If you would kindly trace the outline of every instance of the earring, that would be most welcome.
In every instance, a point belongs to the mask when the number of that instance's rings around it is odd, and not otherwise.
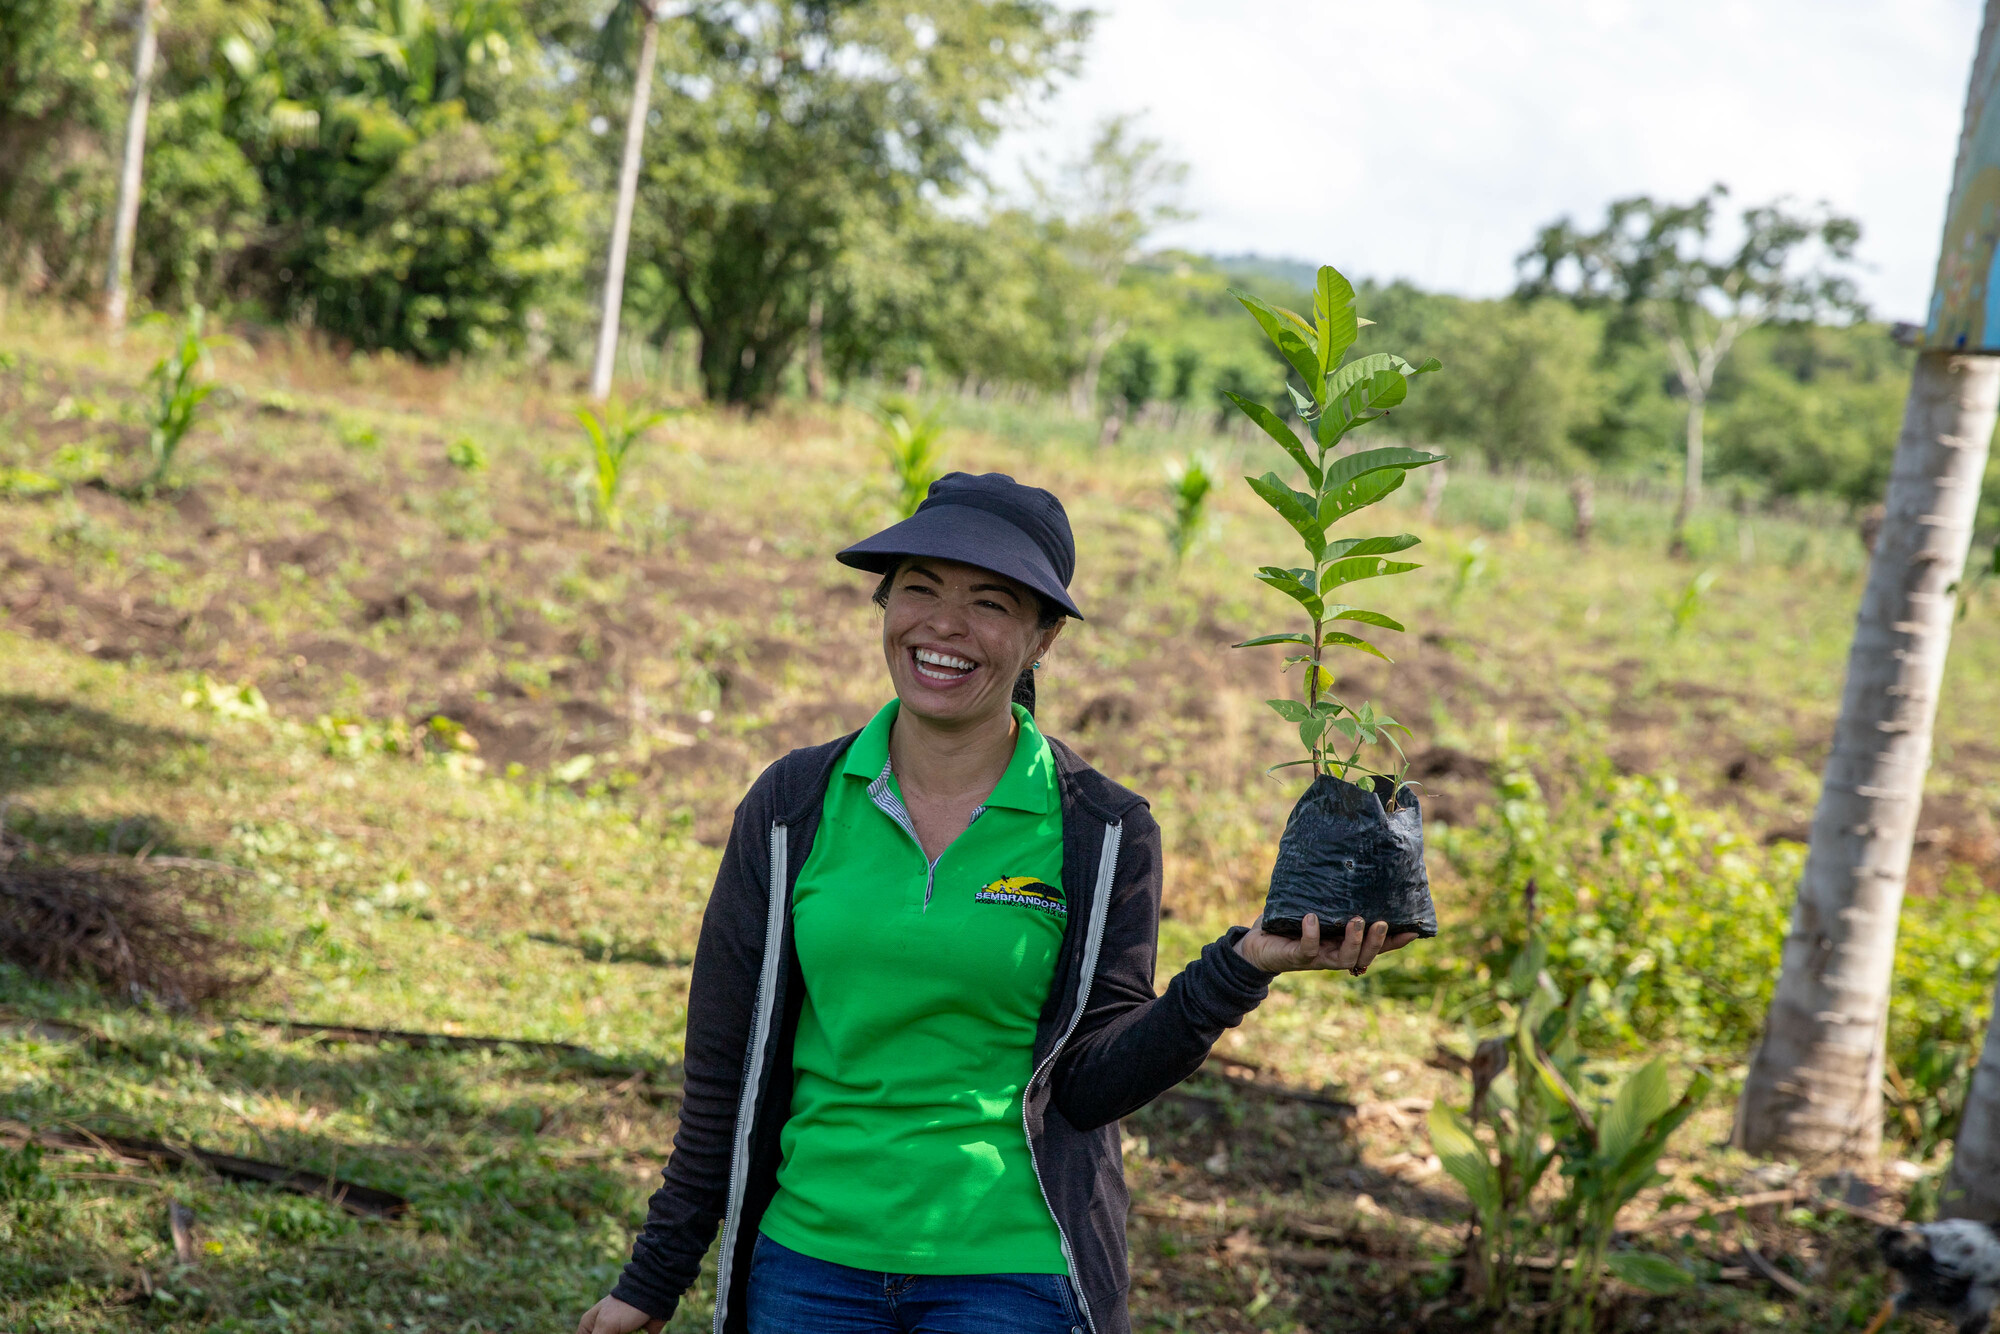
[[[1030,670],[1036,670],[1041,668],[1043,664],[1039,659],[1030,664]]]

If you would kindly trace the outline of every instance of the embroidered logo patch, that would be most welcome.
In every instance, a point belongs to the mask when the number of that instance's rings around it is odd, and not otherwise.
[[[1061,917],[1066,917],[1067,909],[1061,890],[1033,876],[1018,876],[997,879],[975,893],[975,902],[1001,904],[1034,908]]]

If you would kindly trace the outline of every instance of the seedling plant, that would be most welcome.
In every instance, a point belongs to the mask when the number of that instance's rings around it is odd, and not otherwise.
[[[1385,614],[1331,600],[1334,592],[1353,582],[1413,571],[1418,565],[1387,558],[1419,543],[1414,535],[1333,538],[1334,524],[1384,499],[1403,484],[1410,470],[1441,461],[1446,456],[1398,446],[1341,454],[1346,435],[1382,418],[1406,400],[1412,379],[1441,369],[1436,357],[1415,365],[1392,353],[1375,353],[1344,360],[1365,321],[1355,312],[1353,287],[1328,265],[1317,272],[1312,320],[1232,289],[1306,387],[1286,386],[1308,436],[1303,440],[1267,405],[1227,389],[1225,395],[1283,449],[1302,472],[1306,489],[1297,489],[1273,472],[1245,481],[1296,532],[1309,562],[1299,567],[1262,566],[1256,577],[1295,601],[1309,619],[1309,630],[1262,635],[1236,647],[1293,646],[1284,666],[1304,668],[1303,698],[1272,699],[1268,706],[1297,727],[1308,757],[1276,766],[1308,765],[1372,791],[1378,779],[1388,785],[1385,804],[1394,805],[1408,762],[1391,774],[1361,764],[1362,751],[1380,742],[1403,754],[1391,732],[1403,726],[1367,701],[1351,704],[1333,694],[1338,680],[1325,661],[1328,649],[1347,648],[1390,661],[1375,645],[1345,627],[1372,626],[1401,632],[1405,626]]]
[[[883,399],[876,414],[883,430],[877,443],[892,469],[896,488],[895,501],[899,519],[910,517],[926,497],[930,487],[943,473],[943,420],[938,410],[920,414],[914,402],[899,395]]]
[[[1168,542],[1176,564],[1180,564],[1202,535],[1208,524],[1208,502],[1220,470],[1211,458],[1197,454],[1187,460],[1173,459],[1166,466],[1170,495],[1174,509],[1168,524]]]
[[[1605,1082],[1580,1054],[1575,1035],[1577,995],[1565,996],[1547,973],[1548,944],[1534,926],[1531,899],[1529,931],[1494,999],[1506,1031],[1479,1044],[1471,1061],[1472,1095],[1464,1113],[1439,1101],[1429,1116],[1430,1139],[1443,1167],[1466,1191],[1475,1212],[1467,1250],[1467,1286],[1502,1321],[1530,1307],[1518,1299],[1530,1257],[1552,1263],[1546,1328],[1579,1334],[1594,1327],[1594,1309],[1606,1274],[1648,1292],[1665,1294],[1693,1285],[1695,1276],[1662,1254],[1610,1250],[1618,1212],[1642,1190],[1663,1180],[1656,1168],[1675,1131],[1694,1113],[1712,1084],[1698,1071],[1677,1098],[1671,1093],[1666,1065],[1658,1057],[1630,1074],[1608,1098],[1584,1093]],[[1555,1190],[1536,1191],[1547,1180]]]
[[[576,415],[584,427],[591,449],[590,472],[586,474],[596,517],[603,527],[614,534],[623,530],[620,496],[631,451],[644,434],[667,417],[668,413],[655,411],[633,416],[614,402],[607,406],[601,417],[589,407],[580,408]]]
[[[164,484],[184,438],[195,425],[199,409],[216,387],[199,378],[210,364],[210,348],[221,340],[204,336],[205,312],[199,305],[190,310],[171,352],[156,362],[145,381],[153,389],[153,400],[146,410],[151,469],[138,488],[142,495],[151,496]]]

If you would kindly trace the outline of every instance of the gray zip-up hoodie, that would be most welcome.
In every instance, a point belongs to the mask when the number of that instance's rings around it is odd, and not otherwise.
[[[1034,1072],[1024,1099],[1024,1128],[1042,1191],[1057,1224],[1078,1306],[1093,1334],[1130,1334],[1125,1225],[1129,1207],[1116,1122],[1198,1070],[1216,1039],[1264,999],[1270,978],[1234,951],[1240,927],[1211,944],[1156,997],[1153,985],[1162,883],[1160,830],[1140,797],[1096,772],[1065,745],[1052,739],[1063,817],[1063,892],[1071,910],[1034,1046]],[[764,771],[740,805],[704,917],[691,978],[681,1118],[664,1176],[613,1296],[659,1318],[671,1315],[721,1225],[714,1327],[718,1334],[745,1332],[749,1260],[763,1212],[775,1193],[781,1133],[791,1106],[794,1040],[803,991],[789,911],[797,874],[809,854],[830,777],[856,733],[830,743],[794,751]]]

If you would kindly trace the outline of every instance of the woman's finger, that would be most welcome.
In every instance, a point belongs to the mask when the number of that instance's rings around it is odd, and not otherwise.
[[[1369,928],[1361,945],[1354,968],[1357,973],[1365,972],[1382,950],[1387,938],[1387,922],[1377,922]]]
[[[1386,953],[1401,949],[1419,938],[1419,934],[1415,932],[1403,932],[1389,938],[1381,952]]]
[[[1307,913],[1302,919],[1299,940],[1291,943],[1292,953],[1291,963],[1296,967],[1308,967],[1321,950],[1321,937],[1319,920],[1315,914]]]
[[[1365,929],[1365,925],[1359,917],[1349,919],[1337,943],[1329,943],[1315,962],[1319,967],[1329,969],[1350,967],[1358,953],[1361,934]]]

